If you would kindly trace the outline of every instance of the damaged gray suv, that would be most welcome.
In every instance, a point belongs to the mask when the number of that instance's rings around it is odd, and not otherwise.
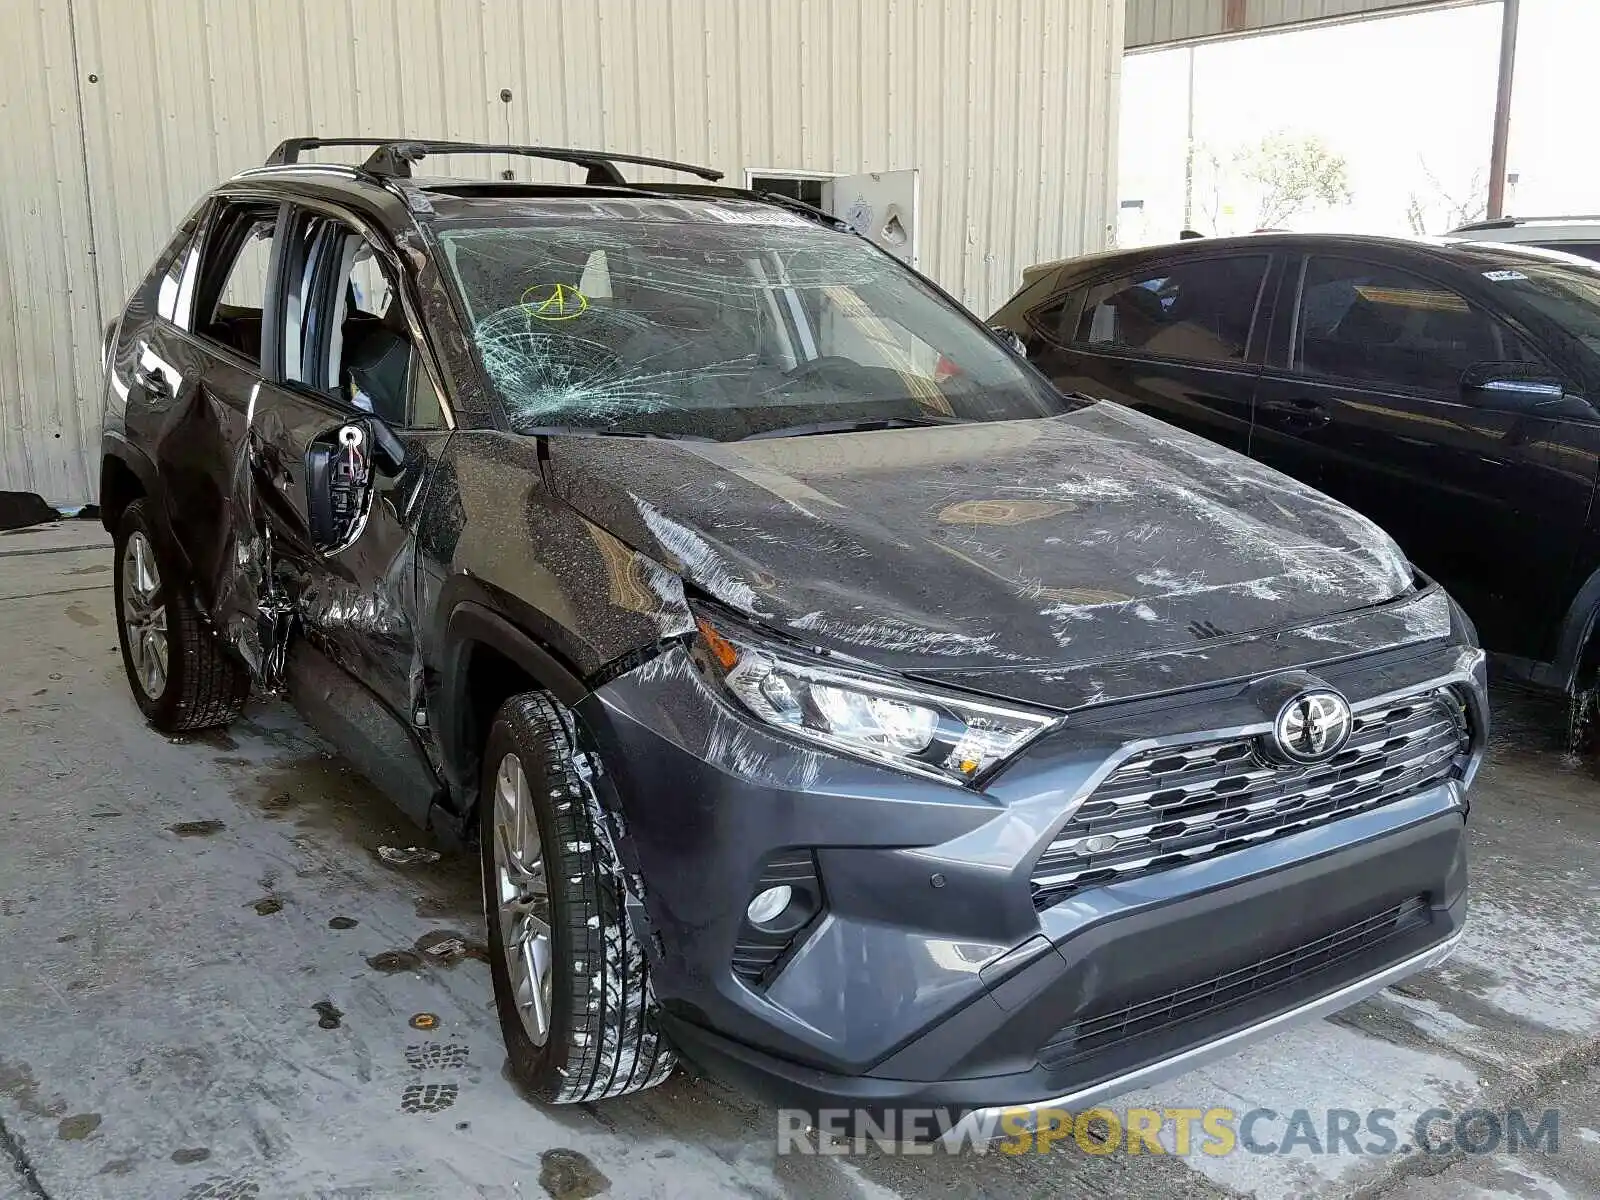
[[[612,1097],[662,1081],[679,1055],[785,1106],[883,1116],[915,1108],[979,1127],[1000,1108],[1080,1107],[1344,1005],[1443,958],[1460,935],[1465,908],[1464,813],[1487,730],[1482,653],[1456,605],[1366,519],[1282,475],[1147,416],[1056,390],[935,285],[825,215],[791,200],[715,186],[715,171],[591,151],[302,138],[216,189],[186,219],[108,333],[101,515],[114,536],[122,652],[135,699],[154,728],[171,732],[227,724],[252,692],[282,695],[413,818],[480,848],[494,988],[513,1072],[550,1103]],[[413,164],[433,153],[519,154],[577,165],[585,181],[568,185],[417,178]],[[356,143],[374,148],[362,166],[301,163],[304,150]],[[691,183],[626,183],[625,163],[699,176]]]

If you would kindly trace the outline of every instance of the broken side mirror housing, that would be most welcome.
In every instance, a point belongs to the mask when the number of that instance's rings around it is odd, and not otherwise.
[[[391,477],[399,474],[405,463],[405,446],[381,420],[369,418],[330,429],[317,437],[308,448],[306,456],[306,515],[311,542],[320,550],[329,554],[345,548],[358,537],[370,508],[374,478],[379,474]]]
[[[1023,358],[1027,358],[1028,354],[1026,344],[1023,338],[1013,330],[1001,325],[994,325],[989,327],[994,336],[1015,353]]]

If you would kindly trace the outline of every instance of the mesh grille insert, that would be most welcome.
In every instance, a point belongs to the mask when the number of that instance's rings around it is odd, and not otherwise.
[[[1426,897],[1418,895],[1288,950],[1159,996],[1098,1015],[1088,1016],[1061,1030],[1039,1054],[1039,1064],[1051,1069],[1065,1066],[1135,1038],[1152,1035],[1180,1023],[1215,1013],[1334,967],[1393,938],[1428,924],[1431,918]]]

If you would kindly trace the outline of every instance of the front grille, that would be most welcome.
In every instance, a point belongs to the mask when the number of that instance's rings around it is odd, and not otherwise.
[[[1132,1039],[1154,1035],[1173,1026],[1210,1015],[1247,1000],[1258,1000],[1268,993],[1332,968],[1392,939],[1429,924],[1431,917],[1426,897],[1419,895],[1288,950],[1149,1000],[1134,1003],[1103,1014],[1086,1016],[1057,1033],[1039,1054],[1040,1065],[1054,1070],[1103,1052]]]
[[[1143,751],[1127,759],[1092,792],[1037,861],[1031,880],[1036,906],[1043,908],[1087,887],[1138,877],[1385,804],[1457,775],[1471,746],[1468,718],[1456,693],[1446,689],[1356,712],[1347,746],[1329,760],[1311,765],[1281,765],[1264,758],[1254,737],[1217,739]]]

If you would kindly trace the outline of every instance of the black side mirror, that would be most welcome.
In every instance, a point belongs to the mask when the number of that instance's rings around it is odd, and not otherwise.
[[[1020,357],[1027,358],[1027,348],[1024,339],[1012,329],[997,325],[990,328],[995,337]]]
[[[1461,381],[1462,391],[1476,398],[1479,403],[1524,408],[1532,406],[1559,404],[1568,397],[1564,383],[1538,363],[1488,361],[1471,364],[1463,373]]]

